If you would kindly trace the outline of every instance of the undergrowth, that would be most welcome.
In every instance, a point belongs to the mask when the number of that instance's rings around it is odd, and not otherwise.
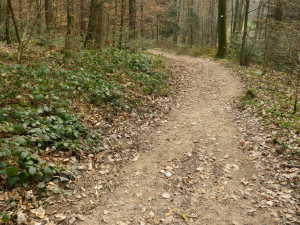
[[[9,189],[19,186],[27,187],[27,186],[51,180],[53,176],[63,173],[63,169],[53,163],[51,159],[52,155],[58,152],[64,152],[75,155],[85,151],[97,151],[97,147],[101,141],[101,135],[84,125],[76,111],[76,103],[95,105],[105,111],[112,111],[116,113],[127,111],[139,110],[139,106],[143,104],[143,99],[150,95],[164,95],[168,93],[167,76],[163,71],[161,61],[156,57],[124,50],[111,49],[100,51],[81,51],[69,65],[63,65],[52,61],[60,62],[61,55],[55,52],[29,65],[14,65],[0,64],[0,71],[0,183],[1,189]]]
[[[242,106],[245,108],[250,108],[260,116],[262,116],[265,127],[270,130],[274,143],[282,145],[286,150],[286,156],[294,159],[300,157],[300,144],[299,140],[300,130],[300,114],[299,109],[296,113],[294,110],[295,96],[295,89],[292,84],[291,79],[288,74],[281,72],[276,72],[263,74],[259,69],[251,67],[247,68],[244,68],[239,71],[240,76],[245,82],[247,89],[245,95],[241,100]]]

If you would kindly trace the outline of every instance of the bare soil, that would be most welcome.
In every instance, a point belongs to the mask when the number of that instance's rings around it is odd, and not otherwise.
[[[259,225],[284,224],[273,209],[273,202],[264,197],[260,197],[258,192],[263,188],[256,176],[263,173],[263,169],[257,166],[240,148],[242,138],[232,104],[233,100],[240,96],[242,92],[242,84],[233,74],[231,70],[212,60],[173,55],[153,50],[152,54],[161,54],[171,61],[173,73],[178,73],[184,77],[185,87],[178,94],[177,102],[170,113],[168,119],[146,137],[144,142],[151,151],[142,153],[136,161],[122,168],[118,187],[104,195],[100,203],[84,221],[77,223],[81,225],[98,225],[102,224],[117,225],[141,225],[164,224],[181,225],[185,224],[206,225]],[[257,207],[263,203],[264,207]]]

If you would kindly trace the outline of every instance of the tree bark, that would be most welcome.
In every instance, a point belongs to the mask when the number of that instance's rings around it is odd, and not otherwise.
[[[73,0],[67,0],[67,28],[65,40],[65,51],[70,51],[72,48],[72,43],[71,38],[73,26],[72,9]]]
[[[246,0],[245,18],[244,19],[244,29],[243,33],[242,44],[240,54],[240,65],[243,66],[248,66],[249,62],[248,63],[249,58],[247,48],[247,40],[248,26],[249,8],[250,4],[250,0]]]
[[[240,0],[236,0],[235,3],[234,18],[233,17],[234,22],[233,23],[233,29],[232,31],[234,35],[237,29],[238,20],[239,8]]]
[[[86,47],[88,47],[88,45],[91,45],[99,48],[102,47],[103,41],[103,1],[101,0],[91,0],[90,9],[90,13],[89,20],[86,37],[84,45]],[[96,43],[90,43],[94,41]]]
[[[274,13],[273,17],[275,21],[282,21],[283,17],[283,13],[282,0],[276,0],[275,5]]]
[[[46,29],[49,34],[50,34],[53,28],[53,20],[54,16],[53,9],[53,0],[45,0],[45,17]]]
[[[101,0],[102,1],[98,1],[96,7],[95,7],[97,10],[97,22],[95,32],[95,42],[96,40],[95,47],[97,48],[101,48],[103,46],[104,42],[105,35],[104,26],[104,16],[103,1]]]
[[[18,27],[14,12],[14,11],[12,7],[11,0],[7,0],[8,7],[10,12],[14,27],[18,43],[21,44],[21,40]]]
[[[216,57],[219,58],[223,58],[226,56],[227,48],[227,39],[226,12],[227,6],[226,1],[228,0],[219,0],[218,13],[218,49]]]
[[[125,26],[124,28],[125,22],[124,24],[125,18],[125,0],[121,0],[121,10],[120,21],[119,36],[119,41],[118,45],[119,48],[123,48],[124,36],[124,30]]]
[[[85,6],[84,2],[85,2],[84,0],[80,0],[80,33],[82,37],[83,37],[86,31],[85,15]]]
[[[113,43],[113,46],[116,47],[117,47],[117,38],[118,18],[117,20],[118,16],[117,17],[118,13],[118,0],[114,0],[114,15],[113,30],[112,36],[113,40],[112,39]]]
[[[9,10],[10,12],[8,4],[6,2],[5,12],[6,10],[5,25],[5,38],[6,42],[8,45],[11,44],[10,29],[9,30],[10,26],[10,17]]]
[[[144,5],[143,1],[141,1],[140,6],[140,35],[142,40],[144,37],[144,7],[143,3]]]
[[[129,39],[131,40],[135,40],[136,38],[136,0],[129,0]]]
[[[265,74],[267,72],[269,63],[268,63],[270,55],[270,32],[271,34],[270,24],[271,12],[270,8],[271,0],[268,0],[267,3],[267,11],[266,18],[264,36],[265,34],[264,41],[264,55],[263,70],[263,74]]]

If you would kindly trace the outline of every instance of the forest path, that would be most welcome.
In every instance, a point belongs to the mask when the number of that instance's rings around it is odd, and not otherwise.
[[[262,210],[258,213],[250,210],[255,207],[255,201],[251,201],[251,194],[246,191],[247,180],[251,180],[252,176],[256,174],[256,167],[239,148],[240,134],[234,121],[235,117],[231,105],[233,98],[240,96],[242,88],[241,83],[233,76],[231,71],[213,60],[174,55],[153,50],[152,54],[161,54],[171,61],[173,72],[184,74],[185,88],[178,93],[177,105],[171,111],[168,120],[164,123],[147,138],[150,143],[152,150],[142,154],[137,161],[122,169],[121,185],[105,197],[105,199],[81,225],[98,225],[102,224],[117,225],[141,225],[164,224],[179,225],[183,224],[208,225],[269,225],[274,224],[269,215]]]

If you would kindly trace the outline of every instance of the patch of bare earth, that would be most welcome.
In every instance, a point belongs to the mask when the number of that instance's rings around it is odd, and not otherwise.
[[[240,115],[231,102],[242,94],[242,85],[232,72],[212,60],[173,55],[152,50],[152,54],[161,54],[170,60],[172,72],[183,77],[185,85],[178,94],[177,100],[167,119],[162,124],[147,135],[139,138],[143,141],[142,148],[150,150],[143,153],[130,164],[117,171],[118,175],[118,185],[109,192],[103,193],[99,190],[101,201],[78,225],[96,225],[100,224],[119,225],[141,225],[166,224],[179,225],[184,224],[229,225],[248,225],[297,224],[298,215],[297,200],[294,191],[274,177],[275,172],[270,171],[264,165],[270,163],[272,159],[261,160],[263,156],[258,148],[249,148],[250,141],[259,142],[263,139],[258,137],[254,140],[246,140],[248,125],[251,132],[256,132],[259,127],[257,121],[250,120],[251,115]],[[103,184],[95,185],[96,189]]]

